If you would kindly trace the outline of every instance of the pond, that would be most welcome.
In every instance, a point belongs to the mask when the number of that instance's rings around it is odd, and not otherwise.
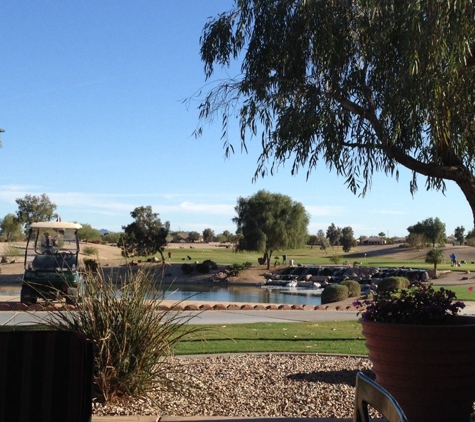
[[[314,306],[320,304],[320,290],[314,289],[294,287],[289,288],[275,287],[241,286],[243,285],[223,286],[210,285],[206,284],[192,285],[175,284],[171,286],[162,286],[161,289],[164,293],[166,299],[175,301],[190,300],[217,302],[235,302],[256,303],[279,304],[291,304],[310,305]],[[20,291],[21,287],[19,283],[13,284],[4,284],[0,285],[0,301],[2,296],[7,296],[20,295]]]

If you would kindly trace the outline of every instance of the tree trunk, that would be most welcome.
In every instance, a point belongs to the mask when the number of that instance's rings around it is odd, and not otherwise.
[[[272,253],[273,252],[271,249],[270,251],[266,251],[265,255],[267,258],[267,270],[270,270],[270,265]]]

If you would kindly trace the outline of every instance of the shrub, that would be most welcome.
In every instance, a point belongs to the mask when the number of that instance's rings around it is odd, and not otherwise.
[[[87,246],[82,249],[83,254],[87,256],[98,256],[99,252],[98,248],[91,246]]]
[[[198,263],[197,265],[196,263],[196,268],[197,272],[204,274],[210,273],[209,272],[210,268],[209,265],[208,265],[204,263]]]
[[[353,280],[344,280],[340,282],[340,284],[348,287],[348,297],[359,297],[361,294],[361,286],[357,281]]]
[[[23,254],[22,250],[18,247],[10,243],[5,247],[4,248],[4,255],[10,257],[18,257],[22,255]]]
[[[203,261],[203,264],[205,264],[209,266],[209,268],[210,268],[214,270],[218,268],[217,263],[213,261],[208,259],[208,260]]]
[[[97,272],[97,271],[99,268],[99,264],[95,259],[89,258],[83,260],[86,273],[87,272]]]
[[[160,311],[159,306],[163,298],[163,294],[156,282],[159,273],[148,270],[136,270],[128,268],[125,273],[117,274],[111,273],[106,276],[101,271],[97,274],[91,272],[85,273],[85,286],[77,310],[52,312],[44,324],[57,329],[77,331],[83,333],[95,344],[95,368],[94,375],[95,399],[109,403],[122,398],[126,400],[131,397],[147,397],[152,399],[152,393],[158,390],[177,389],[173,374],[183,371],[169,360],[175,346],[185,336],[199,331],[198,325],[191,328],[186,325],[194,317],[180,312]]]
[[[322,304],[336,302],[348,299],[349,295],[349,290],[347,286],[340,284],[331,284],[325,288],[322,292],[321,299]]]
[[[239,264],[235,263],[233,265],[229,267],[230,275],[232,276],[236,276],[242,271],[246,269],[244,265],[243,264]]]
[[[336,265],[339,264],[342,258],[342,256],[337,254],[334,254],[330,256],[329,259],[332,263]]]
[[[194,265],[195,264],[183,263],[181,267],[182,271],[186,274],[190,274],[192,271],[193,273]]]
[[[410,283],[409,279],[408,279],[404,277],[398,277],[394,276],[396,277],[389,277],[378,282],[377,292],[390,291],[404,289],[409,287]]]

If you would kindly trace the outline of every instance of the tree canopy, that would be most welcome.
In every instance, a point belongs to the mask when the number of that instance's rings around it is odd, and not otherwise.
[[[40,196],[30,195],[26,194],[24,198],[19,198],[14,201],[18,204],[18,209],[16,213],[17,219],[20,224],[28,224],[35,222],[50,221],[57,217],[57,214],[55,214],[56,206],[45,193]]]
[[[8,213],[4,218],[0,220],[0,233],[3,238],[8,242],[18,240],[22,238],[22,232],[21,225],[14,214]]]
[[[352,227],[348,226],[349,227],[344,227],[341,231],[340,243],[344,252],[350,252],[351,248],[353,248],[357,246],[357,242],[355,238],[354,237],[354,233]]]
[[[135,221],[128,225],[122,227],[124,233],[118,244],[122,249],[125,256],[132,256],[136,255],[145,256],[152,255],[159,252],[163,261],[165,260],[163,254],[164,247],[167,243],[167,237],[170,227],[170,223],[166,221],[163,225],[156,212],[154,213],[151,206],[142,206],[134,209],[130,214]]]
[[[99,230],[95,229],[89,224],[85,223],[81,223],[82,228],[78,230],[78,233],[79,239],[87,241],[98,241],[102,240],[102,234]]]
[[[269,270],[272,254],[276,250],[294,249],[305,245],[308,236],[307,229],[309,222],[309,216],[302,204],[292,200],[289,196],[271,193],[261,189],[255,195],[245,198],[239,197],[235,209],[237,216],[232,220],[237,226],[238,241],[236,250],[258,251],[263,252],[263,257]]]
[[[226,154],[233,152],[235,142],[228,131],[230,122],[236,117],[240,127],[238,141],[244,149],[252,137],[257,137],[262,146],[254,178],[271,174],[284,162],[290,161],[292,175],[305,167],[308,175],[321,162],[344,178],[352,192],[364,195],[371,186],[372,174],[379,171],[398,178],[400,164],[411,171],[410,193],[418,190],[417,175],[423,175],[427,189],[446,190],[445,180],[452,180],[459,186],[469,203],[475,218],[475,102],[473,92],[475,81],[475,0],[401,0],[388,2],[372,0],[239,0],[231,10],[212,18],[205,24],[200,41],[206,79],[212,78],[216,66],[229,67],[232,61],[241,62],[241,75],[213,83],[200,100],[200,123],[195,135],[201,135],[205,123],[220,119]]]
[[[425,220],[407,228],[407,229],[411,235],[420,236],[427,242],[431,243],[434,249],[436,243],[440,244],[444,244],[446,240],[446,231],[445,224],[441,222],[439,218],[429,218]]]
[[[214,238],[215,234],[214,232],[211,228],[207,228],[203,230],[203,241],[206,242],[212,242]]]

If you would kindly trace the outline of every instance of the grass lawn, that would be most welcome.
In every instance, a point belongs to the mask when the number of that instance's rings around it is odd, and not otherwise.
[[[231,324],[221,326],[209,325],[204,325],[198,334],[194,334],[178,344],[175,349],[176,355],[182,355],[224,353],[280,352],[297,353],[324,353],[368,355],[361,331],[361,325],[355,321],[332,322],[274,323]]]
[[[201,332],[178,344],[174,352],[179,355],[190,354],[274,352],[355,354],[368,355],[359,322],[353,321],[341,321],[339,322],[328,322],[231,324],[220,326],[202,326]],[[353,248],[349,254],[342,253],[341,248],[329,249],[325,252],[316,247],[310,247],[289,251],[276,251],[273,257],[281,257],[284,252],[296,263],[306,265],[331,265],[331,255],[340,255],[342,264],[345,260],[351,263],[358,261],[362,266],[381,267],[403,267],[431,269],[431,265],[424,262],[427,250],[415,251],[407,253],[407,249],[394,247],[390,253],[373,253],[365,246]],[[197,246],[193,248],[171,248],[174,262],[187,259],[187,255],[201,262],[207,259],[223,264],[228,264],[249,262],[256,264],[261,254],[256,252],[235,252],[231,249],[222,248],[208,249]],[[475,286],[473,280],[464,285],[446,287],[456,293],[458,299],[464,301],[475,301],[475,292],[469,291],[469,286]],[[438,271],[453,270],[448,259],[438,267]],[[475,264],[470,261],[460,271],[475,271]],[[473,248],[467,248],[465,253],[467,262]],[[447,257],[450,252],[447,247]]]
[[[271,269],[277,256],[281,260],[283,253],[287,254],[287,261],[294,260],[295,264],[310,265],[334,265],[331,259],[334,255],[340,256],[340,265],[345,261],[354,262],[362,262],[361,266],[374,267],[408,267],[418,269],[432,269],[432,265],[425,263],[425,258],[428,248],[418,251],[411,249],[394,246],[390,253],[373,253],[371,248],[367,246],[357,246],[348,253],[344,253],[340,247],[330,248],[325,252],[318,247],[307,247],[299,249],[284,251],[275,251],[271,260]],[[202,262],[209,259],[220,264],[228,264],[250,262],[257,266],[258,259],[263,254],[256,252],[236,252],[232,249],[220,248],[200,248],[199,244],[195,244],[191,249],[188,245],[181,249],[174,244],[170,244],[174,246],[165,249],[165,257],[168,251],[172,251],[172,262],[189,262],[188,255],[195,261]],[[447,260],[438,266],[438,270],[454,270],[448,258],[450,252],[447,247]],[[471,270],[475,272],[475,265],[470,262],[459,271]],[[467,246],[467,254],[474,250]]]

